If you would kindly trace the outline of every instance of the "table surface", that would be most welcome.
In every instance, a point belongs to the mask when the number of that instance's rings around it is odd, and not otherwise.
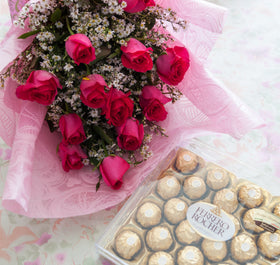
[[[255,182],[269,190],[275,195],[280,193],[280,164],[278,160],[280,156],[280,110],[279,106],[280,92],[280,21],[278,17],[280,6],[280,0],[270,0],[269,4],[262,0],[233,0],[229,1],[214,0],[210,1],[229,9],[223,34],[217,43],[210,56],[207,64],[212,73],[223,82],[267,123],[265,127],[251,131],[238,141],[226,135],[209,134],[199,138],[219,150],[234,156],[238,159],[253,166],[260,173],[260,177],[256,178]],[[78,217],[59,219],[32,219],[9,212],[0,205],[0,264],[49,265],[55,264],[100,265],[101,263],[95,250],[95,243],[119,210],[121,205],[94,214]],[[10,149],[0,140],[0,193],[2,195],[10,152]],[[2,39],[9,26],[9,15],[6,0],[0,0],[0,39]]]

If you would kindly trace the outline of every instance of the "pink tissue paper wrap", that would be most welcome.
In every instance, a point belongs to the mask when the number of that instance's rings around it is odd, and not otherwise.
[[[90,214],[115,205],[130,195],[144,178],[165,156],[168,152],[185,138],[194,136],[206,131],[226,133],[236,138],[240,137],[249,130],[260,125],[259,121],[242,102],[225,87],[211,76],[204,65],[211,50],[217,38],[221,33],[226,10],[206,2],[195,0],[156,0],[156,3],[166,8],[170,7],[182,18],[188,21],[188,25],[185,31],[174,32],[170,29],[171,33],[186,46],[190,54],[190,67],[179,87],[185,96],[174,104],[168,103],[166,106],[168,113],[167,119],[161,123],[169,137],[154,136],[150,146],[154,154],[151,159],[129,170],[124,177],[124,183],[121,189],[116,191],[111,189],[103,183],[97,193],[94,188],[98,180],[99,172],[93,172],[91,167],[65,173],[62,168],[61,163],[56,153],[56,147],[62,138],[59,134],[50,132],[44,121],[47,108],[36,103],[19,100],[15,95],[15,90],[18,84],[11,80],[7,80],[4,90],[0,90],[0,136],[12,149],[8,172],[2,202],[4,207],[13,212],[31,217],[46,218],[58,218]],[[0,72],[22,51],[33,41],[31,37],[25,40],[20,40],[16,38],[28,29],[16,29],[13,25],[0,46]],[[11,18],[15,17],[18,11],[27,1],[10,0]]]

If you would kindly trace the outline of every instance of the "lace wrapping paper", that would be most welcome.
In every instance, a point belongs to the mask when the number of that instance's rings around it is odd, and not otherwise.
[[[63,171],[60,161],[56,153],[56,147],[61,139],[58,134],[50,132],[44,121],[46,109],[38,104],[19,100],[14,95],[17,84],[11,80],[6,81],[5,90],[0,90],[0,135],[8,145],[12,146],[12,152],[3,197],[3,206],[8,210],[31,217],[49,218],[82,215],[99,211],[117,204],[129,196],[143,179],[166,154],[183,139],[208,131],[226,133],[238,138],[252,128],[260,126],[261,122],[250,111],[245,105],[220,83],[213,78],[209,72],[205,69],[204,64],[218,36],[222,31],[222,26],[225,13],[225,9],[200,1],[176,0],[171,2],[166,0],[155,1],[164,7],[171,7],[181,17],[188,21],[188,27],[186,31],[172,34],[186,46],[190,53],[191,66],[180,86],[185,97],[175,104],[167,104],[168,117],[162,124],[169,137],[154,136],[151,146],[154,156],[146,162],[129,170],[124,177],[124,184],[121,190],[113,191],[103,183],[99,191],[95,193],[95,185],[98,180],[98,172],[92,172],[91,167],[67,173]],[[23,33],[21,29],[16,29],[12,26],[0,47],[1,64],[0,71],[4,68],[23,50],[32,42],[32,38],[23,41],[16,38]],[[11,0],[10,4],[12,18],[16,13],[12,6],[16,2]],[[16,1],[17,6],[21,6],[25,1]]]

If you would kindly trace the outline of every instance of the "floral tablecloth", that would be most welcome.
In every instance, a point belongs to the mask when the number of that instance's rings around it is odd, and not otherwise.
[[[230,1],[212,0],[211,2],[227,7],[229,11],[225,26],[224,33],[217,43],[209,58],[208,65],[212,72],[259,115],[264,119],[266,126],[252,131],[238,141],[226,135],[211,134],[200,136],[201,140],[221,151],[225,152],[254,167],[260,173],[260,177],[256,178],[255,182],[270,190],[274,194],[280,194],[280,110],[279,106],[280,92],[280,41],[278,13],[280,9],[280,2],[276,0],[270,0],[268,4],[262,0],[234,0]],[[101,263],[95,250],[95,242],[102,234],[106,227],[122,206],[122,204],[98,213],[80,217],[60,219],[32,219],[6,211],[0,204],[0,264],[49,265],[63,264],[90,265],[100,265]],[[10,153],[10,149],[0,140],[0,194],[2,194]],[[0,0],[0,39],[2,39],[9,26],[9,16],[6,0]]]

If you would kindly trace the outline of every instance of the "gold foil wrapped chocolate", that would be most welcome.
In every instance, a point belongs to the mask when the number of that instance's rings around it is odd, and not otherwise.
[[[148,228],[159,224],[161,220],[162,216],[162,213],[160,207],[156,204],[152,202],[146,202],[140,206],[137,211],[136,215],[136,219],[139,224],[145,228]]]
[[[266,232],[262,234],[261,234],[258,240],[258,247],[260,248],[260,252],[266,257],[270,259],[273,259],[279,256],[280,254],[280,233],[274,233]]]
[[[188,221],[189,220],[183,220],[183,221],[179,223],[175,230],[175,235],[179,243],[186,245],[189,244],[194,244],[198,243],[201,238],[201,237],[190,225]]]
[[[245,263],[252,260],[256,257],[258,252],[256,244],[252,237],[246,234],[240,234],[233,239],[231,243],[231,255],[234,259],[235,260],[240,263]]]
[[[124,259],[129,260],[133,258],[141,249],[142,247],[142,243],[140,238],[138,234],[133,231],[129,230],[125,230],[118,234],[115,240],[115,250],[118,254],[118,255]]]
[[[201,245],[203,254],[205,255],[208,260],[215,262],[219,262],[223,260],[226,257],[227,253],[227,246],[225,242],[223,241],[215,241],[207,239],[204,239]]]
[[[243,223],[244,227],[248,230],[250,230],[254,232],[259,233],[265,230],[256,224],[254,220],[254,212],[257,210],[253,209],[248,209],[250,210],[246,211],[243,217]]]
[[[151,255],[148,261],[148,265],[175,265],[173,258],[169,253],[161,251],[157,252],[155,252],[155,253]]]
[[[153,251],[162,251],[170,249],[173,243],[173,239],[170,231],[168,227],[166,226],[156,226],[147,232],[146,237],[146,243],[149,248]]]
[[[222,189],[216,193],[214,198],[213,203],[214,204],[218,206],[225,211],[229,213],[233,213],[237,208],[238,206],[238,202],[236,193],[231,189]]]
[[[183,186],[183,189],[186,196],[191,199],[194,200],[201,198],[206,192],[206,186],[204,181],[202,178],[193,176],[194,177],[189,177],[185,179]]]
[[[167,200],[178,195],[181,189],[181,185],[178,179],[170,173],[171,174],[168,174],[159,180],[157,184],[156,190],[158,194],[162,199]]]
[[[196,247],[192,246],[186,246],[178,252],[177,259],[177,264],[180,265],[203,265],[204,263],[204,257],[200,250]]]
[[[249,208],[253,208],[257,207],[261,205],[264,199],[263,193],[261,188],[256,185],[252,184],[246,184],[242,186],[241,186],[238,193],[238,197],[239,201],[247,207]]]
[[[176,169],[180,172],[184,174],[187,174],[195,170],[198,165],[198,157],[193,153],[187,150],[183,149],[182,149],[178,151],[176,160],[175,165]]]
[[[273,213],[278,216],[280,217],[280,201],[279,204],[277,204],[274,208]]]
[[[229,175],[226,170],[223,169],[219,167],[214,167],[207,172],[206,181],[208,187],[214,190],[219,190],[225,188],[229,183],[230,179]]]
[[[187,203],[184,201],[178,198],[173,198],[169,200],[168,200],[164,206],[164,215],[167,220],[172,224],[176,224],[178,223],[186,218],[186,214],[188,207]]]

